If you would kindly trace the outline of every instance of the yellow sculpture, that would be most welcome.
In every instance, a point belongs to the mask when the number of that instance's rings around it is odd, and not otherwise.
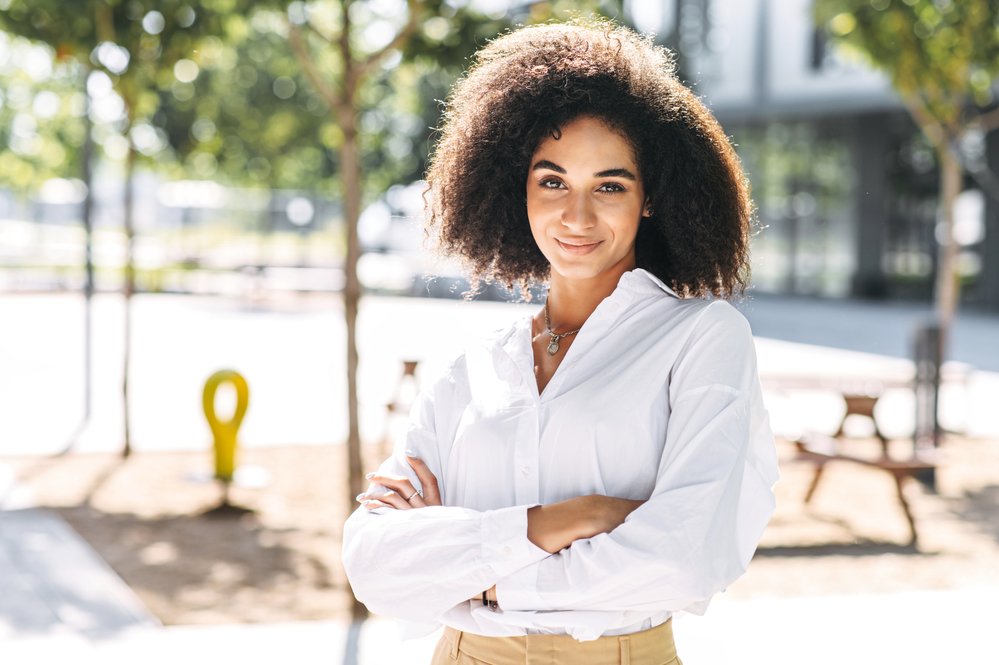
[[[203,404],[205,413],[214,437],[215,459],[216,468],[215,477],[227,485],[231,483],[236,466],[237,432],[246,411],[248,402],[248,388],[246,380],[237,372],[230,370],[222,370],[213,374],[206,383],[203,395]],[[236,390],[237,396],[236,408],[231,421],[221,422],[215,414],[215,396],[219,385],[227,381],[231,382]]]

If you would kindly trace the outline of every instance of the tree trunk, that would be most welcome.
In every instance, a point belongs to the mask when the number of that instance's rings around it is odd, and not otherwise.
[[[82,217],[85,233],[85,284],[84,288],[85,300],[85,401],[84,422],[89,421],[92,409],[92,300],[95,288],[93,258],[93,211],[94,205],[92,169],[91,165],[93,153],[92,125],[89,114],[91,100],[86,88],[87,75],[84,74],[84,92],[87,102],[87,112],[84,116],[85,135],[81,159],[81,174],[87,190],[83,204]]]
[[[93,128],[90,119],[90,94],[87,90],[87,78],[91,69],[85,67],[83,79],[83,92],[87,100],[87,111],[83,117],[83,127],[86,134],[83,140],[83,152],[80,173],[87,188],[87,194],[83,200],[83,230],[86,235],[84,250],[84,267],[86,271],[86,280],[83,287],[83,293],[86,300],[83,341],[84,347],[84,401],[83,418],[84,422],[90,421],[90,412],[93,406],[92,388],[93,382],[93,342],[91,338],[93,330],[94,267],[94,180],[91,166],[94,156],[94,139],[91,135]]]
[[[347,251],[344,265],[345,285],[343,294],[347,339],[347,350],[348,414],[349,426],[347,445],[348,459],[348,514],[356,508],[356,496],[365,490],[365,480],[362,466],[358,411],[357,382],[358,356],[356,344],[356,322],[361,292],[357,271],[360,248],[357,229],[361,204],[360,167],[358,161],[355,123],[356,111],[353,106],[353,91],[345,91],[345,102],[337,109],[338,121],[345,137],[341,151],[341,173],[343,181],[344,203],[344,219],[347,235]],[[367,608],[354,597],[352,612],[355,621],[363,620],[368,614]]]
[[[935,297],[938,320],[941,328],[941,358],[946,357],[945,351],[948,343],[950,328],[957,308],[959,293],[959,285],[956,267],[958,247],[953,237],[953,214],[954,202],[961,189],[961,170],[956,158],[948,147],[949,142],[945,141],[938,151],[940,166],[940,179],[941,231],[936,234],[939,243],[938,266],[935,288]]]
[[[94,291],[93,253],[92,249],[93,231],[93,188],[91,164],[93,151],[92,126],[89,114],[91,101],[86,85],[90,70],[84,66],[82,73],[83,91],[86,101],[86,112],[83,117],[85,135],[82,148],[80,171],[80,176],[85,185],[86,190],[81,212],[81,219],[85,234],[84,258],[85,278],[83,289],[84,301],[84,323],[83,327],[84,363],[83,389],[84,393],[84,412],[81,422],[60,451],[56,455],[65,455],[73,449],[90,422],[92,411],[92,303]]]
[[[126,245],[124,275],[124,367],[122,388],[123,392],[124,434],[124,443],[123,456],[127,457],[131,454],[129,380],[131,341],[131,298],[135,289],[134,266],[133,261],[134,239],[133,208],[133,179],[136,154],[130,139],[126,162],[123,224],[126,238]]]

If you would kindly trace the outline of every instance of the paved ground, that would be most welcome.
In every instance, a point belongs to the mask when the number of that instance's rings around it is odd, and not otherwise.
[[[684,616],[673,627],[679,652],[686,665],[801,665],[840,665],[845,662],[866,665],[906,663],[989,663],[995,654],[991,633],[999,616],[993,604],[998,588],[983,587],[956,591],[932,591],[876,596],[868,595],[716,603],[704,617]],[[126,631],[111,639],[88,640],[72,634],[7,641],[0,644],[7,663],[73,663],[81,665],[130,665],[138,661],[150,665],[188,663],[195,665],[223,662],[257,665],[292,662],[355,665],[413,664],[428,663],[438,636],[400,644],[393,621],[373,618],[357,629],[340,622],[320,622],[218,626],[185,626]]]
[[[0,511],[0,650],[5,664],[71,662],[79,665],[158,664],[235,662],[247,665],[290,662],[359,665],[427,663],[438,635],[402,644],[391,620],[374,618],[359,626],[327,621],[217,626],[161,626],[89,546],[53,513],[44,510]],[[986,663],[995,655],[991,635],[999,615],[994,600],[999,588],[981,587],[958,590],[735,601],[720,595],[704,617],[681,616],[674,625],[679,652],[687,665],[727,665],[738,663],[776,665],[927,662]]]
[[[214,663],[224,658],[238,662],[425,663],[434,640],[399,645],[391,621],[371,620],[357,630],[336,622],[160,627],[81,539],[50,514],[0,512],[0,652],[4,663],[80,662],[107,665],[121,662]],[[342,330],[336,301],[309,296],[295,302],[245,304],[238,301],[143,295],[135,300],[134,445],[141,450],[205,449],[209,442],[199,405],[202,382],[214,370],[227,365],[245,373],[251,384],[251,406],[242,434],[245,446],[334,442],[343,436],[343,415],[328,405],[342,403]],[[733,663],[814,663],[989,662],[994,650],[987,637],[999,616],[994,607],[995,587],[887,594],[739,600],[720,597],[705,617],[684,617],[676,626],[678,646],[687,665]],[[81,302],[74,296],[0,296],[0,320],[21,322],[0,330],[0,455],[49,453],[71,440],[82,416]],[[761,372],[870,373],[877,376],[905,373],[909,330],[923,315],[919,308],[758,298],[745,309],[756,333]],[[394,387],[400,359],[419,357],[430,374],[457,343],[526,313],[525,305],[370,298],[361,314],[360,337],[365,436],[379,438],[382,407]],[[959,320],[952,357],[988,370],[972,373],[966,386],[952,386],[945,396],[947,419],[975,434],[998,432],[999,359],[992,347],[999,336],[999,317],[973,316]],[[95,393],[92,422],[77,437],[81,451],[113,450],[120,445],[121,305],[115,296],[101,296],[95,303]],[[767,395],[776,426],[793,428],[803,419],[819,430],[836,424],[836,395],[807,391]],[[885,394],[881,426],[905,430],[911,409],[903,393]]]

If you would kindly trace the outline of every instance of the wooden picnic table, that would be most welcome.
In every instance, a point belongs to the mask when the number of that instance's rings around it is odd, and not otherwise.
[[[885,454],[878,458],[871,459],[853,455],[842,454],[839,450],[839,439],[812,434],[806,434],[794,442],[796,449],[795,460],[812,463],[815,467],[814,475],[804,499],[805,504],[809,503],[822,476],[826,464],[831,461],[845,461],[883,470],[891,474],[896,486],[897,495],[911,531],[910,546],[916,546],[918,541],[917,526],[909,504],[904,494],[903,483],[907,478],[911,478],[936,468],[936,463],[930,451],[926,454],[914,455],[910,459],[899,460],[891,458]]]
[[[884,378],[827,374],[818,376],[793,375],[761,376],[762,388],[773,391],[816,390],[834,392],[841,395],[846,405],[844,415],[835,434],[828,436],[812,432],[804,432],[793,439],[796,449],[794,460],[810,463],[815,467],[814,475],[804,499],[805,505],[810,502],[822,476],[826,464],[831,461],[845,461],[882,470],[892,475],[897,491],[897,495],[911,531],[910,546],[916,546],[918,539],[917,526],[909,504],[903,492],[903,484],[906,479],[930,472],[936,467],[935,451],[922,451],[917,455],[914,447],[912,456],[906,459],[896,459],[889,456],[888,439],[880,430],[874,412],[879,399],[889,389],[900,388],[913,389],[915,376],[909,377],[898,371],[895,376]],[[860,415],[870,418],[874,425],[875,435],[881,443],[881,455],[875,459],[845,454],[840,449],[840,442],[845,437],[844,424],[850,415]],[[954,364],[949,367],[945,364],[941,382],[965,381],[968,372],[967,366]]]

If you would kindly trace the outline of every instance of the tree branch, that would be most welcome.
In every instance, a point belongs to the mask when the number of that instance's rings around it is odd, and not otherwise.
[[[304,25],[310,29],[314,33],[320,37],[330,45],[336,45],[337,41],[333,38],[329,37],[310,23],[306,22]]]
[[[949,145],[949,150],[954,156],[962,170],[970,174],[983,191],[996,201],[999,201],[999,179],[993,171],[989,168],[987,164],[979,160],[970,160],[965,157],[956,141],[951,141]]]
[[[359,63],[355,71],[356,82],[360,80],[371,66],[376,64],[390,51],[399,47],[405,42],[417,26],[419,15],[419,10],[423,4],[418,0],[408,0],[409,17],[407,22],[389,43]]]
[[[342,4],[343,22],[338,42],[342,57],[344,82],[343,87],[343,102],[347,105],[352,105],[354,101],[354,95],[356,91],[357,76],[355,74],[356,65],[350,43],[351,27],[350,10],[351,0],[344,0]],[[343,127],[341,121],[341,127],[345,133],[354,129]]]
[[[311,55],[301,37],[301,33],[295,24],[290,24],[289,29],[290,44],[303,71],[317,92],[324,98],[331,108],[335,108],[342,103],[341,97],[337,92],[327,85],[317,70]]]
[[[997,108],[976,117],[973,122],[981,127],[983,132],[988,133],[998,128],[999,128],[999,106]]]
[[[921,100],[914,94],[909,95],[904,95],[903,99],[912,116],[931,142],[938,148],[945,147],[947,140],[947,134],[945,129],[932,115]]]
[[[113,9],[107,4],[97,3],[94,8],[95,14],[95,29],[98,39],[102,42],[116,42],[114,24]]]

